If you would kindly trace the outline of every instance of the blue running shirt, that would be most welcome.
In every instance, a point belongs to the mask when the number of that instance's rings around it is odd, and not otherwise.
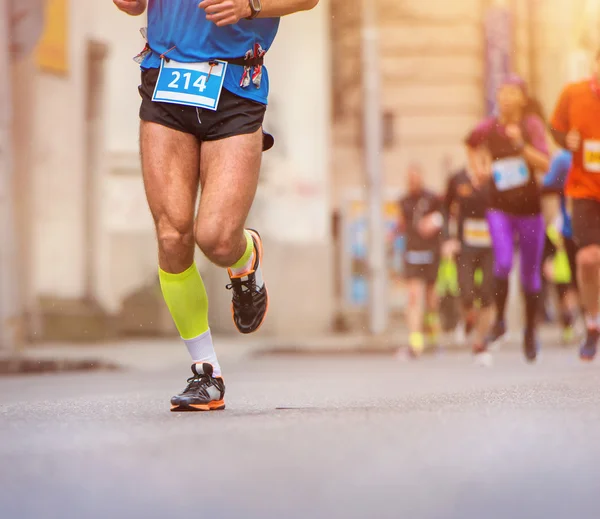
[[[551,162],[550,169],[543,179],[543,190],[554,192],[560,194],[561,210],[563,221],[563,226],[562,233],[565,238],[572,238],[572,223],[571,216],[568,211],[564,190],[572,164],[572,154],[566,150],[560,150],[553,158]]]
[[[160,67],[160,55],[175,47],[165,55],[178,62],[205,62],[211,59],[222,58],[241,58],[258,43],[266,51],[270,48],[277,34],[280,18],[273,18],[242,20],[236,24],[223,27],[218,27],[213,23],[206,20],[205,10],[198,8],[199,0],[148,0],[148,42],[152,52],[142,61],[142,68],[147,69]],[[244,89],[240,85],[244,67],[229,64],[223,87],[237,95],[266,105],[269,89],[269,83],[266,67],[263,67],[263,74],[260,89],[252,83]]]

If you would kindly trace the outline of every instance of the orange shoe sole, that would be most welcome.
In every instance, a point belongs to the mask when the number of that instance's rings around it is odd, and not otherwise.
[[[200,412],[215,411],[224,410],[226,407],[224,399],[218,401],[214,401],[207,404],[192,404],[183,406],[179,405],[171,405],[171,412]]]

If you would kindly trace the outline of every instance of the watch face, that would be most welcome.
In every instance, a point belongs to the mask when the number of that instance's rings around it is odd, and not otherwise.
[[[253,11],[257,12],[261,11],[262,7],[261,0],[250,0],[251,6]]]

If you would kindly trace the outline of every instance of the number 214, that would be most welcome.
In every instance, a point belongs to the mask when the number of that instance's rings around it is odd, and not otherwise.
[[[168,86],[170,88],[179,89],[179,80],[183,77],[185,82],[184,85],[184,89],[188,90],[190,86],[191,78],[192,74],[189,72],[182,74],[177,71],[172,71],[173,80],[171,82]],[[207,77],[201,74],[192,86],[198,88],[201,93],[205,91],[206,87],[206,83]]]

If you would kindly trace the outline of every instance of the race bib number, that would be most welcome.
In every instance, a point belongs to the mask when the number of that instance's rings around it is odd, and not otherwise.
[[[228,62],[218,61],[210,63],[182,63],[171,60],[162,60],[161,66],[153,97],[153,101],[191,106],[216,111],[219,101],[224,82]]]
[[[463,240],[466,245],[471,247],[486,248],[491,246],[491,237],[487,221],[484,219],[467,219],[464,221],[463,232]]]
[[[596,140],[584,140],[584,164],[585,170],[591,173],[600,173],[600,141]]]
[[[524,159],[519,157],[513,157],[494,161],[493,166],[493,177],[496,188],[500,191],[506,191],[524,186],[529,182],[529,170]]]
[[[428,265],[433,264],[435,258],[433,251],[407,251],[405,257],[406,263],[413,265]]]

